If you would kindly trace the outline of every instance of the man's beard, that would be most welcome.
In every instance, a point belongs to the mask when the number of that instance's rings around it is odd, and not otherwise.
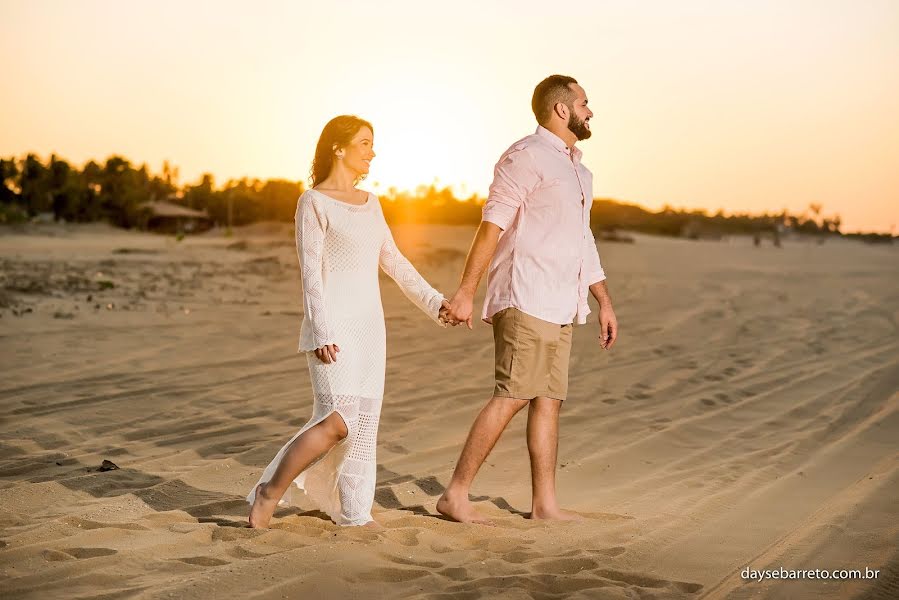
[[[570,107],[570,114],[567,127],[576,137],[580,141],[590,138],[592,134],[591,130],[587,127],[585,121],[581,120],[575,115],[574,110]]]

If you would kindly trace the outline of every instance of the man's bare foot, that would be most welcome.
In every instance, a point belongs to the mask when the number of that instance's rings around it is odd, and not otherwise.
[[[583,521],[585,518],[577,513],[556,508],[554,509],[542,509],[536,510],[532,509],[532,511],[528,517],[533,520],[549,520],[572,521]]]
[[[448,496],[445,492],[438,501],[435,509],[441,514],[453,520],[463,523],[473,523],[494,526],[493,522],[477,512],[467,497],[458,497]]]
[[[257,487],[254,502],[250,510],[248,519],[250,528],[268,528],[270,520],[277,506],[279,499],[268,497],[265,493],[266,483],[260,483]]]
[[[372,520],[362,525],[362,527],[369,529],[376,530],[383,530],[386,528],[376,521]]]

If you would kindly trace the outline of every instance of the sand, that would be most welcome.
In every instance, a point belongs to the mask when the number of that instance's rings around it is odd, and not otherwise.
[[[636,243],[600,245],[622,333],[611,352],[598,349],[596,319],[575,329],[569,395],[562,412],[557,491],[564,506],[584,515],[583,523],[529,522],[530,488],[523,413],[516,417],[474,483],[477,504],[498,526],[461,525],[441,519],[434,510],[472,420],[492,390],[492,338],[488,325],[442,331],[415,310],[391,281],[382,279],[388,335],[388,371],[378,450],[379,473],[374,516],[387,528],[381,532],[335,526],[310,504],[277,512],[269,530],[247,529],[244,496],[275,452],[310,416],[311,392],[304,356],[295,353],[302,309],[291,225],[260,224],[223,237],[219,231],[183,240],[102,226],[46,226],[0,231],[2,371],[0,392],[0,595],[4,598],[816,598],[894,598],[899,592],[899,365],[897,249],[838,240],[821,245],[787,239],[783,248],[753,247],[751,240],[687,241],[635,235]],[[396,241],[434,286],[449,294],[457,280],[474,228],[441,226],[395,226]],[[745,569],[879,569],[878,579],[745,581],[740,572]],[[119,468],[99,471],[105,459]]]

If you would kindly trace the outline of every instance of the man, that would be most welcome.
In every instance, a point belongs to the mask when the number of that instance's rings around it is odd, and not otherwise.
[[[451,299],[447,319],[451,324],[466,322],[471,329],[473,298],[481,278],[489,264],[488,283],[482,319],[494,327],[496,387],[493,396],[474,421],[449,485],[437,504],[438,512],[459,522],[489,523],[472,505],[467,497],[473,478],[513,416],[528,404],[527,442],[531,464],[533,501],[531,519],[579,519],[579,515],[559,509],[555,491],[559,409],[567,393],[572,322],[585,323],[588,312],[587,288],[599,303],[600,345],[606,350],[613,346],[619,330],[589,221],[592,198],[592,173],[580,163],[581,153],[574,144],[591,136],[589,121],[593,115],[582,87],[572,77],[552,75],[536,86],[531,104],[538,124],[536,132],[513,144],[498,161],[481,222],[465,264],[461,285]]]

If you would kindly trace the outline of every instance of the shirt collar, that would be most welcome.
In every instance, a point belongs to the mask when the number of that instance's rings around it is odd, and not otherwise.
[[[566,146],[564,141],[559,137],[539,124],[535,132],[535,133],[548,142],[551,146],[557,150],[573,157],[575,164],[579,163],[582,155],[581,150],[574,146],[573,150]]]

